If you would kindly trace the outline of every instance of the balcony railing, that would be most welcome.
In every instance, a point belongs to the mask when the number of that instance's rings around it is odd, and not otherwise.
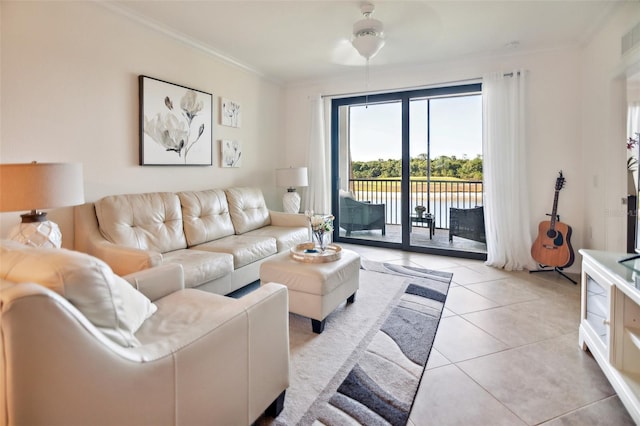
[[[410,213],[414,216],[416,206],[421,205],[426,208],[427,212],[435,215],[435,227],[447,229],[449,225],[449,208],[471,208],[483,205],[483,181],[458,181],[431,179],[411,179],[410,192]],[[386,224],[397,225],[402,224],[401,203],[401,181],[397,179],[349,179],[349,189],[358,201],[369,201],[373,203],[383,203],[386,207]]]

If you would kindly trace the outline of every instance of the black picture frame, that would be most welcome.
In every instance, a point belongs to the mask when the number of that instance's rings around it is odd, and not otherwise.
[[[139,75],[139,123],[140,127],[139,164],[143,166],[213,166],[213,94],[143,75]]]

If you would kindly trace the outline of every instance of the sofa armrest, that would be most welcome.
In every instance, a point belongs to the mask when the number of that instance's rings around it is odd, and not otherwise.
[[[178,264],[167,264],[133,273],[122,277],[132,284],[135,288],[153,301],[172,293],[184,289],[184,273],[182,265]]]
[[[86,253],[99,258],[108,264],[117,275],[123,276],[138,271],[161,265],[163,258],[162,254],[158,252],[133,248],[114,244],[105,239],[100,232],[95,210],[94,203],[87,203],[74,207],[74,228],[75,234],[74,249]]]
[[[289,385],[289,329],[288,296],[287,288],[280,284],[268,283],[238,300],[244,305],[248,317],[249,343],[249,388],[251,393],[250,398],[249,417],[253,422]]]
[[[271,225],[276,226],[301,227],[309,227],[309,221],[307,217],[303,214],[293,213],[288,213],[273,211],[269,211],[271,221]]]

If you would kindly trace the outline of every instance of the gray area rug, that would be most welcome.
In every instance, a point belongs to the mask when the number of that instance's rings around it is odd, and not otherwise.
[[[402,425],[406,424],[433,342],[453,274],[424,269],[363,260],[360,274],[360,285],[354,305],[342,305],[328,317],[325,331],[319,335],[312,333],[310,319],[290,314],[291,375],[283,412],[275,419],[259,419],[257,425]]]

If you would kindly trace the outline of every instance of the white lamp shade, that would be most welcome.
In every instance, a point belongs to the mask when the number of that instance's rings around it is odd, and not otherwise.
[[[293,188],[300,187],[304,187],[308,186],[308,182],[307,167],[302,167],[294,168],[289,168],[276,169],[276,184],[278,187]]]
[[[78,163],[34,163],[10,164],[0,164],[0,211],[4,212],[55,208],[83,204],[84,198],[82,165]]]

